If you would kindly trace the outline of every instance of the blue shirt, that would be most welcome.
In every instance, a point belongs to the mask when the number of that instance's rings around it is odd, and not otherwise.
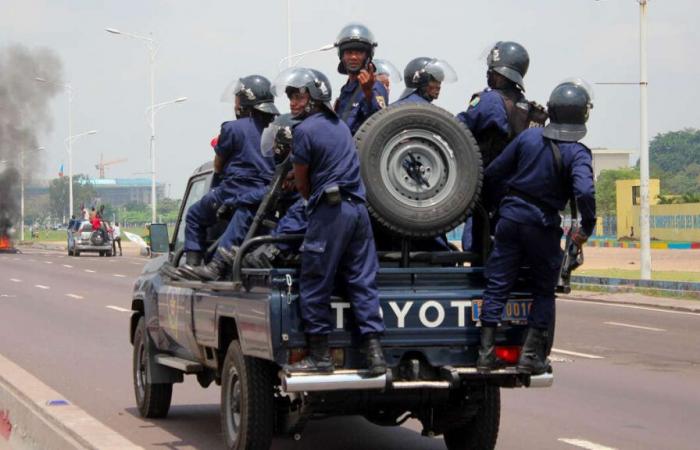
[[[430,104],[431,102],[426,99],[419,94],[418,91],[414,91],[414,92],[398,100],[391,105],[391,106],[404,104],[408,103],[421,104]]]
[[[487,129],[494,128],[507,135],[511,132],[504,100],[497,91],[488,88],[483,91],[473,96],[466,111],[459,113],[456,117],[468,127],[476,137]]]
[[[343,121],[345,121],[353,135],[359,128],[366,119],[376,112],[385,107],[388,98],[388,94],[385,87],[380,81],[376,80],[373,87],[371,102],[368,103],[364,93],[357,79],[353,81],[348,81],[341,89],[339,97],[335,104],[334,110]]]
[[[294,163],[308,165],[309,169],[310,195],[308,201],[308,211],[311,212],[327,188],[337,185],[343,194],[351,196],[361,201],[365,201],[365,190],[361,179],[359,162],[357,150],[352,136],[348,127],[343,121],[324,112],[317,112],[307,117],[294,128],[292,148]]]
[[[234,121],[229,121],[222,124],[218,142],[214,150],[217,155],[226,161],[222,176],[224,184],[236,186],[260,186],[269,183],[274,172],[274,157],[264,157],[261,152],[260,147],[261,134],[265,126],[263,121],[248,116]]]
[[[543,128],[530,128],[519,134],[489,166],[485,171],[485,185],[490,195],[506,195],[500,203],[499,212],[500,216],[524,224],[546,226],[559,226],[561,217],[558,212],[564,209],[567,201],[573,194],[576,200],[583,230],[589,236],[592,232],[596,221],[595,194],[591,151],[579,142],[557,142],[561,152],[562,173],[558,174],[549,139],[543,137]],[[507,194],[508,189],[516,190],[538,200],[544,210],[520,197]]]

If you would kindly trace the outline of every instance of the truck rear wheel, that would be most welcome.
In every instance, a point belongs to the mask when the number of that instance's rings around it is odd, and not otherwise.
[[[232,341],[228,348],[224,362],[222,374],[221,401],[221,422],[226,448],[234,450],[266,450],[270,448],[272,439],[274,420],[273,379],[273,373],[269,364],[265,361],[244,355],[238,341]]]
[[[500,420],[500,391],[498,386],[485,385],[485,397],[475,416],[466,424],[449,430],[444,433],[444,440],[448,450],[491,450],[495,448],[497,440]]]
[[[148,382],[148,359],[154,356],[150,354],[148,342],[149,338],[146,330],[144,317],[140,317],[135,332],[133,342],[133,379],[136,401],[138,409],[142,417],[149,418],[162,418],[167,416],[171,402],[172,394],[172,383],[162,383],[156,384]]]

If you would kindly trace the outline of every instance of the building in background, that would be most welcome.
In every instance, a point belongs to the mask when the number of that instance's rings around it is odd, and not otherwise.
[[[93,186],[97,194],[95,201],[98,204],[107,204],[113,207],[120,207],[130,203],[138,203],[151,205],[151,178],[106,178],[104,179],[91,179],[90,182]],[[50,180],[38,180],[26,189],[27,201],[31,201],[32,198],[48,194]],[[156,190],[157,199],[160,200],[165,197],[165,183],[156,183]]]
[[[590,151],[592,151],[594,176],[596,180],[601,171],[606,170],[618,169],[631,167],[632,165],[630,161],[631,155],[635,154],[636,152],[632,150],[620,149],[594,148]]]

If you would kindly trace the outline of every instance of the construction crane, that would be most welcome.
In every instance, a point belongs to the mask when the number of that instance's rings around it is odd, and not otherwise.
[[[125,162],[128,160],[125,158],[119,159],[105,162],[104,159],[102,152],[101,154],[99,163],[95,165],[95,168],[99,170],[99,178],[104,180],[105,176],[105,168],[112,165]]]

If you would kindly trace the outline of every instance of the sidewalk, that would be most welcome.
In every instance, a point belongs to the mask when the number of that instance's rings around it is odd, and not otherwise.
[[[633,292],[618,292],[614,293],[608,292],[598,292],[578,290],[574,290],[569,294],[561,294],[556,297],[566,299],[590,301],[595,301],[603,303],[627,304],[640,306],[655,307],[700,314],[700,300],[684,299],[651,296]]]

